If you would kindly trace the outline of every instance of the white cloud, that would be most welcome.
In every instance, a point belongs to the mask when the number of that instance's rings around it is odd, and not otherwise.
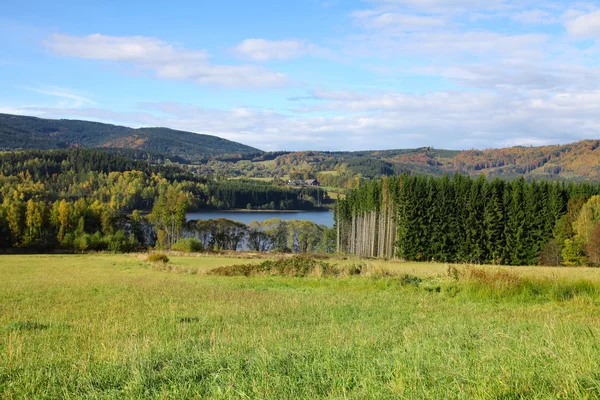
[[[251,38],[243,41],[238,45],[232,49],[232,53],[238,57],[246,60],[260,62],[271,60],[288,60],[304,56],[308,56],[329,58],[333,57],[332,52],[309,43],[303,40],[292,39],[286,40],[275,41]]]
[[[430,29],[442,27],[448,23],[444,18],[437,16],[430,16],[414,15],[402,13],[397,13],[380,10],[363,10],[352,13],[355,23],[359,26],[366,29],[388,29],[401,32]]]
[[[584,91],[571,91],[567,89],[548,93],[544,91],[516,92],[488,92],[444,91],[421,94],[394,92],[369,93],[363,92],[315,90],[309,97],[319,104],[304,108],[304,114],[285,114],[269,110],[244,107],[221,110],[176,103],[142,103],[137,112],[118,112],[94,108],[82,108],[69,110],[48,108],[27,108],[30,112],[43,113],[48,117],[84,118],[136,126],[163,126],[200,133],[215,135],[267,150],[301,150],[305,149],[350,150],[393,148],[407,148],[425,146],[460,149],[499,147],[516,144],[531,145],[563,143],[598,136],[600,132],[600,122],[597,118],[600,108],[600,89]]]
[[[537,9],[532,10],[527,10],[515,13],[510,15],[511,19],[524,24],[548,24],[557,22],[558,20],[554,15],[549,12],[545,10]]]
[[[121,37],[93,34],[86,36],[73,36],[61,34],[53,34],[42,43],[54,53],[59,55],[90,59],[139,63],[147,65],[157,65],[178,62],[205,62],[209,57],[204,50],[197,51],[175,48],[171,45],[158,39],[140,36]]]
[[[136,112],[120,112],[103,109],[67,96],[62,97],[78,107],[26,107],[26,111],[52,117],[76,117],[139,126],[163,126],[224,137],[264,149],[311,149],[350,150],[431,146],[439,148],[478,148],[561,143],[600,136],[600,69],[593,64],[596,48],[579,48],[568,34],[551,29],[513,29],[516,22],[528,25],[563,22],[571,36],[587,38],[600,36],[600,14],[588,5],[542,0],[371,0],[365,2],[365,8],[348,14],[353,24],[341,38],[323,39],[340,47],[345,62],[349,59],[377,74],[389,74],[369,82],[357,73],[348,84],[381,88],[363,92],[328,88],[309,91],[309,95],[292,98],[299,109],[287,112],[244,107],[221,110],[176,103],[143,103]],[[290,81],[287,77],[253,63],[309,57],[340,59],[339,55],[312,42],[297,39],[269,40],[258,38],[245,39],[230,51],[248,64],[215,65],[205,51],[188,49],[147,37],[79,36],[53,35],[43,43],[53,54],[118,63],[152,73],[161,79],[186,80],[204,85],[247,88],[280,86]],[[418,88],[422,93],[405,92],[396,88],[416,75],[426,84]],[[395,78],[396,89],[380,83],[389,76]],[[439,81],[454,90],[440,89]],[[72,92],[55,90],[55,95]]]
[[[49,87],[37,88],[26,86],[23,89],[33,92],[61,99],[61,101],[58,106],[62,108],[73,108],[80,107],[86,105],[91,105],[96,104],[91,100],[83,96],[70,93],[67,89],[56,87]]]
[[[209,62],[209,56],[204,50],[191,50],[175,47],[158,39],[139,36],[125,37],[119,37],[96,34],[85,36],[75,36],[55,34],[46,39],[43,44],[46,48],[56,55],[124,63],[138,69],[152,71],[159,78],[178,80],[188,80],[203,85],[220,86],[230,88],[251,88],[278,87],[290,83],[289,78],[284,74],[269,70],[261,66],[251,65],[219,65]]]
[[[600,10],[589,13],[581,15],[567,21],[565,25],[569,33],[576,36],[585,37],[600,37]]]
[[[479,0],[372,0],[372,2],[387,5],[400,6],[404,8],[430,12],[440,12],[449,11],[453,13],[458,11],[462,11],[468,9],[474,10],[475,9],[495,9],[508,2],[505,0],[487,0],[483,1]]]

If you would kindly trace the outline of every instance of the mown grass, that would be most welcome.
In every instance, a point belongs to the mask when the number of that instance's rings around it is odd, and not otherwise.
[[[169,254],[169,266],[199,269],[196,275],[152,268],[141,255],[0,256],[0,398],[265,398],[269,399],[324,398],[428,398],[495,399],[544,398],[600,398],[600,350],[599,271],[564,270],[580,276],[567,280],[542,270],[456,267],[456,273],[446,265],[407,264],[366,261],[366,269],[390,272],[326,277],[310,275],[219,276],[205,273],[217,267],[264,262],[226,257],[186,257]],[[342,266],[357,260],[325,260]]]

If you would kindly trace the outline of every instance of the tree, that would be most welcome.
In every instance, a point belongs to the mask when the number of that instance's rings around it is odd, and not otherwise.
[[[539,264],[545,266],[558,266],[562,264],[563,260],[561,248],[556,240],[557,239],[552,239],[546,244],[540,253],[539,260]]]
[[[582,207],[574,224],[574,232],[580,239],[584,246],[588,245],[590,243],[593,232],[600,221],[600,196],[593,196]]]
[[[32,199],[29,199],[26,206],[25,222],[26,230],[23,241],[23,245],[26,246],[38,245],[42,244],[45,230],[46,212],[46,205],[42,202],[37,202]]]
[[[573,237],[575,238],[565,240],[563,249],[562,250],[562,256],[566,265],[570,265],[574,266],[583,265],[587,263],[585,252],[584,244],[579,237]]]
[[[280,252],[289,252],[290,250],[287,244],[287,224],[286,222],[276,218],[263,221],[262,225],[265,233],[268,235],[269,239],[272,244],[273,251]]]
[[[597,223],[592,233],[588,243],[585,245],[585,249],[588,259],[590,263],[596,266],[600,265],[600,223]]]
[[[258,221],[252,221],[248,227],[248,246],[251,250],[261,252],[265,252],[269,250],[271,245],[269,236],[263,230],[262,224]]]
[[[179,237],[185,223],[185,217],[188,206],[188,199],[187,194],[173,186],[169,185],[166,191],[162,191],[154,205],[152,212],[149,217],[150,221],[156,225],[157,232],[163,232],[159,234],[161,243],[166,247],[170,249]]]
[[[20,198],[5,198],[4,204],[6,211],[6,218],[11,237],[11,246],[18,246],[22,244],[25,227],[25,206]]]
[[[57,237],[59,241],[62,241],[69,230],[70,222],[70,209],[69,205],[66,200],[62,199],[59,204],[57,211],[57,220],[59,228],[58,235]]]

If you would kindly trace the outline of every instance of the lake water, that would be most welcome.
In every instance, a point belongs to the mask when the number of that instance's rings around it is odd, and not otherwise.
[[[201,220],[225,218],[247,224],[253,221],[262,221],[274,218],[285,220],[306,220],[311,221],[319,225],[325,225],[329,227],[333,226],[334,213],[329,211],[285,212],[279,212],[225,211],[203,211],[199,212],[193,212],[186,215],[187,220]]]

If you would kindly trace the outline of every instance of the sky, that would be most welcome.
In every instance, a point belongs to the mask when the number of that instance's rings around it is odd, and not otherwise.
[[[362,150],[430,147],[453,149],[474,149],[561,144],[600,136],[600,2],[528,0],[330,0],[179,1],[4,1],[0,18],[0,113],[91,120],[135,127],[160,126],[219,136],[265,150]]]

